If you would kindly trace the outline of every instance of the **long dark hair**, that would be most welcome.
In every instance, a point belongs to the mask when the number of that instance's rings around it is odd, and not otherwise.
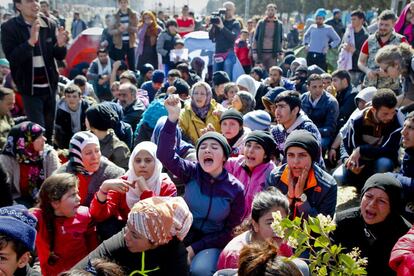
[[[47,178],[43,183],[40,189],[39,193],[39,197],[40,201],[39,206],[42,212],[42,217],[45,223],[48,234],[50,253],[48,261],[49,264],[52,265],[56,263],[59,257],[54,253],[55,239],[55,231],[54,227],[55,221],[55,214],[52,202],[61,200],[62,197],[72,188],[76,188],[78,184],[79,180],[75,175],[67,173],[58,173],[60,174],[55,174]]]

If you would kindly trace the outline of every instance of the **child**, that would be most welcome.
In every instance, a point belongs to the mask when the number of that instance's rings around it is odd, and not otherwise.
[[[235,53],[241,64],[246,74],[250,74],[251,64],[252,63],[249,56],[250,43],[248,40],[249,33],[246,29],[242,29],[240,35],[239,39],[236,40],[234,49]]]
[[[162,169],[162,164],[156,157],[157,146],[151,142],[146,141],[138,144],[133,151],[129,159],[128,170],[125,175],[118,179],[105,180],[96,194],[91,203],[90,209],[91,215],[96,221],[100,222],[112,217],[118,218],[124,222],[122,226],[125,226],[130,210],[135,203],[143,199],[155,196],[176,196],[177,192],[175,185],[168,176],[167,174],[161,173]]]
[[[239,90],[238,86],[233,82],[229,82],[229,83],[224,84],[224,95],[226,99],[222,102],[222,106],[226,108],[228,108],[230,107],[234,97]]]
[[[0,256],[1,260],[0,265],[0,275],[17,275],[40,276],[40,273],[32,269],[29,265],[31,258],[30,252],[34,251],[35,245],[36,229],[35,229],[37,221],[35,217],[29,213],[27,209],[22,205],[17,205],[1,208],[0,209]]]
[[[229,109],[224,112],[221,116],[220,123],[221,128],[221,132],[226,139],[230,146],[231,150],[230,157],[236,157],[243,153],[244,142],[247,136],[250,131],[250,129],[243,127],[243,115],[238,111],[234,109]]]
[[[190,275],[212,275],[215,271],[218,258],[221,250],[231,239],[233,228],[241,223],[244,212],[244,197],[242,184],[233,176],[226,171],[223,166],[230,154],[231,149],[224,136],[215,132],[207,132],[198,139],[196,148],[197,162],[190,162],[178,156],[174,150],[177,122],[180,115],[180,100],[178,95],[170,95],[165,101],[165,106],[168,111],[168,118],[160,134],[160,143],[157,150],[157,156],[164,165],[186,185],[184,198],[189,206],[194,218],[191,230],[184,241],[188,252],[188,259],[191,264]]]
[[[88,208],[80,205],[80,198],[78,192],[78,178],[74,175],[66,173],[52,175],[44,181],[39,192],[40,202],[39,208],[34,209],[33,214],[38,218],[38,235],[36,239],[36,246],[42,272],[43,275],[53,276],[71,268],[97,246],[96,228],[91,226],[92,219],[91,219]]]

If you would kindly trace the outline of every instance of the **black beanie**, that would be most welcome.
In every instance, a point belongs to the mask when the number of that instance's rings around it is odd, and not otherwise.
[[[213,80],[213,84],[216,86],[230,82],[230,79],[228,75],[225,71],[218,71],[214,72],[212,80]]]
[[[178,78],[174,81],[173,85],[176,89],[175,94],[185,94],[189,95],[190,86],[188,85],[186,81],[180,78]]]
[[[277,145],[272,135],[266,131],[256,130],[257,131],[253,131],[248,134],[245,140],[245,144],[250,141],[252,141],[256,142],[262,146],[265,152],[266,156],[264,160],[265,164],[266,163],[270,161],[271,156],[275,156],[277,153]]]
[[[116,112],[111,108],[107,105],[102,104],[98,104],[89,107],[86,112],[86,117],[88,120],[91,127],[104,131],[114,127],[117,122],[118,122],[119,118]]]
[[[400,214],[402,210],[402,187],[400,183],[396,178],[391,175],[387,173],[376,173],[367,179],[361,192],[362,197],[369,189],[373,188],[377,188],[382,190],[388,195],[389,199],[391,212]]]
[[[240,126],[243,126],[243,114],[238,111],[235,109],[229,109],[222,113],[220,120],[220,123],[225,120],[228,119],[233,119],[239,122]]]
[[[287,156],[287,152],[288,148],[294,146],[302,148],[306,150],[309,154],[310,155],[313,162],[317,162],[320,158],[320,148],[318,143],[316,139],[313,135],[313,134],[308,131],[304,130],[293,130],[288,136],[285,143],[285,156]]]
[[[213,139],[215,140],[222,146],[225,157],[227,160],[229,157],[231,152],[231,148],[227,141],[227,139],[221,134],[217,132],[211,131],[209,131],[203,135],[197,140],[196,149],[196,155],[198,159],[198,154],[199,148],[203,141],[207,140],[208,139]]]

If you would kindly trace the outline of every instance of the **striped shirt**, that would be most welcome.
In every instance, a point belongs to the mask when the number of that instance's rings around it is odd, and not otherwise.
[[[126,29],[122,34],[122,42],[129,41],[129,33],[127,29],[129,25],[129,17],[128,13],[124,14],[125,13],[120,13],[120,23],[126,27]]]

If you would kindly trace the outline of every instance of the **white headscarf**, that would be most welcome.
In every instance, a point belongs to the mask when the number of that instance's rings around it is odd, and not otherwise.
[[[138,177],[135,173],[134,166],[134,161],[136,156],[140,151],[144,150],[150,154],[154,158],[155,162],[154,172],[150,178],[146,182],[149,189],[155,193],[155,195],[159,196],[161,187],[162,175],[161,177],[162,167],[163,169],[161,162],[157,159],[156,155],[157,147],[153,142],[145,141],[138,144],[134,149],[130,157],[129,161],[128,170],[126,173],[128,182],[132,182],[138,179]],[[140,199],[142,192],[135,188],[130,188],[126,194],[126,199],[128,207],[131,209],[135,203],[137,203]]]
[[[247,93],[248,92],[255,98],[257,91],[261,83],[257,81],[249,75],[245,74],[244,74],[240,76],[239,76],[235,83],[238,85],[240,85],[248,89]]]

